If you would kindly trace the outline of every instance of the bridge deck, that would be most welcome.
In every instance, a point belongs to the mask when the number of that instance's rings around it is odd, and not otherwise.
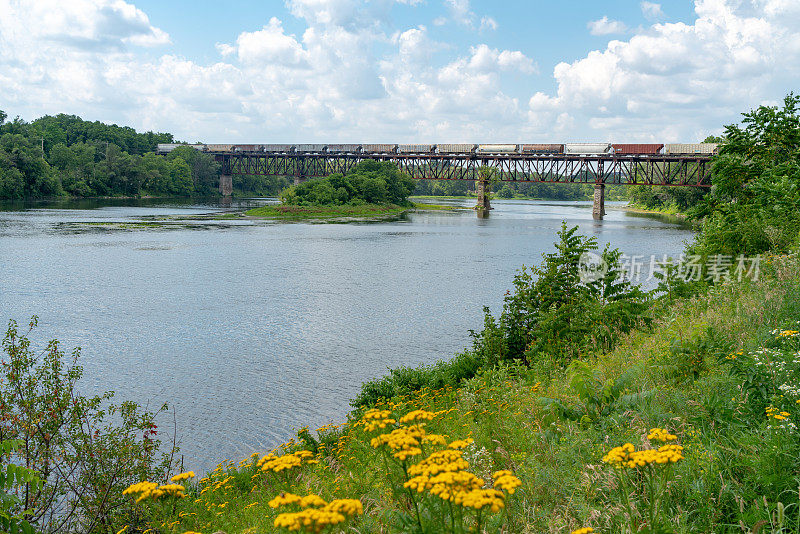
[[[480,169],[485,166],[496,170],[495,176],[499,181],[522,182],[573,183],[710,187],[709,168],[710,157],[697,155],[678,156],[664,155],[620,155],[608,154],[586,155],[554,154],[386,154],[247,153],[211,152],[221,164],[223,175],[280,175],[301,178],[326,176],[333,173],[345,174],[362,160],[391,161],[414,179],[437,180],[475,180],[480,178]]]

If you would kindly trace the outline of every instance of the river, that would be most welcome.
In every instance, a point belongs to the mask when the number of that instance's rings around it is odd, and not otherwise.
[[[80,388],[86,394],[114,390],[118,401],[129,399],[154,408],[167,400],[173,410],[186,469],[207,470],[223,459],[238,459],[286,441],[302,424],[313,428],[344,418],[363,381],[383,375],[389,367],[422,365],[448,358],[470,344],[468,330],[481,328],[483,305],[497,312],[519,266],[538,264],[543,252],[550,252],[562,220],[632,256],[643,256],[646,268],[651,255],[678,255],[692,231],[651,217],[633,216],[610,202],[605,220],[591,220],[591,203],[495,200],[491,218],[480,220],[471,212],[416,212],[392,222],[335,224],[289,223],[237,220],[137,224],[168,216],[181,218],[242,207],[152,200],[38,204],[26,206],[0,205],[0,319],[26,323],[32,314],[40,316],[35,343],[57,337],[65,349],[81,346],[84,375]],[[162,427],[172,428],[172,415],[161,420]],[[262,205],[265,200],[252,199],[241,205]],[[475,201],[451,200],[456,205]]]

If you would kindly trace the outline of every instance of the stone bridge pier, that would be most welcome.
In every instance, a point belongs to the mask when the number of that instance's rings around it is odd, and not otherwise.
[[[232,180],[232,175],[221,174],[219,184],[219,190],[223,197],[231,197],[233,189]]]
[[[490,201],[491,185],[488,179],[484,178],[476,180],[477,203],[475,207],[478,218],[487,218],[491,209]]]
[[[593,207],[593,219],[602,219],[605,214],[604,203],[605,188],[605,184],[595,184],[594,192]]]

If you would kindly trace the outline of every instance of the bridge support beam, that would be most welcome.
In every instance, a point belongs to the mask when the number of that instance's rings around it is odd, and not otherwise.
[[[231,197],[233,189],[232,180],[232,175],[227,175],[221,174],[219,184],[219,190],[223,197]]]
[[[602,219],[605,214],[604,204],[605,188],[605,184],[595,184],[594,192],[593,211],[593,219]]]
[[[490,202],[491,185],[488,179],[485,178],[476,180],[477,203],[475,207],[478,218],[487,218],[491,209]]]

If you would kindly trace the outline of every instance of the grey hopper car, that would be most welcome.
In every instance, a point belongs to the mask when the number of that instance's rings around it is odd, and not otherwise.
[[[330,144],[326,146],[329,153],[350,153],[355,154],[361,152],[361,145],[357,144]]]
[[[262,151],[268,153],[289,153],[293,151],[295,145],[283,144],[266,144],[261,146]]]
[[[362,147],[363,152],[367,153],[376,154],[385,154],[396,153],[397,149],[397,145],[393,144],[363,144]]]
[[[669,155],[712,155],[718,153],[718,144],[714,143],[696,143],[692,144],[664,144],[664,154]]]
[[[475,149],[477,148],[477,144],[437,144],[438,153],[443,154],[470,154],[474,153]]]
[[[397,152],[400,153],[430,153],[434,151],[436,147],[435,145],[421,144],[401,144],[397,146]]]
[[[326,149],[326,144],[296,144],[295,147],[295,152],[323,153]]]
[[[206,150],[210,152],[231,152],[234,146],[235,145],[229,144],[206,144]]]

